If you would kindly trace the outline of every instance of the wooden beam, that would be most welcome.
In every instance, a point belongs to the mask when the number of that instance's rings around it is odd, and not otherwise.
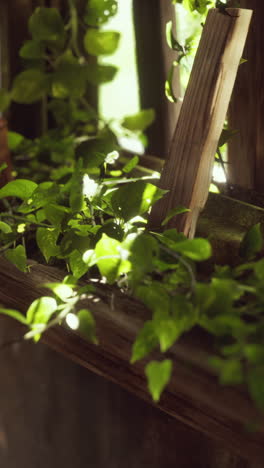
[[[168,158],[169,147],[176,124],[179,113],[179,105],[169,102],[165,95],[165,81],[168,75],[172,63],[176,58],[176,52],[172,51],[167,44],[165,32],[167,21],[173,21],[174,32],[176,28],[175,13],[175,9],[169,1],[159,0],[133,0],[133,10],[135,30],[136,48],[136,53],[138,73],[140,102],[142,108],[154,108],[156,112],[156,117],[154,122],[146,132],[148,139],[148,152],[163,159]],[[180,88],[179,73],[176,68],[174,83],[174,90],[176,95],[180,97]]]
[[[264,65],[263,60],[264,38],[264,3],[258,0],[240,0],[241,7],[246,8],[252,8],[254,13],[243,57],[248,61],[239,68],[236,84],[230,105],[229,114],[229,127],[235,129],[239,132],[230,140],[228,147],[228,157],[230,164],[228,168],[230,182],[244,187],[254,189],[260,192],[264,193],[264,114],[263,110],[264,94]]]
[[[209,370],[207,364],[207,356],[211,346],[210,339],[206,334],[194,333],[188,340],[184,339],[169,351],[169,355],[174,364],[174,372],[172,380],[157,406],[164,412],[191,427],[222,443],[233,452],[252,460],[263,460],[264,452],[263,438],[264,434],[263,421],[260,414],[256,411],[243,390],[219,386],[215,377]],[[68,358],[94,372],[114,382],[152,404],[153,403],[147,390],[144,372],[145,361],[130,366],[131,346],[144,321],[148,318],[150,313],[142,304],[112,288],[102,285],[98,289],[96,301],[86,299],[79,304],[89,308],[95,316],[97,327],[97,334],[100,342],[99,346],[93,345],[82,339],[74,332],[62,326],[52,329],[45,334],[42,341]],[[48,281],[59,281],[64,273],[54,268],[33,264],[30,274],[21,273],[4,258],[0,258],[0,303],[8,307],[26,311],[30,303],[46,291],[39,286]],[[245,428],[248,423],[261,422],[259,433],[248,433]],[[159,357],[156,353],[153,357]]]
[[[252,11],[239,9],[228,9],[228,15],[221,13],[216,9],[212,9],[208,15],[196,56],[193,68],[172,143],[169,158],[166,163],[160,181],[160,187],[169,190],[168,194],[154,206],[150,218],[150,225],[152,229],[158,229],[168,212],[180,205],[191,209],[190,213],[174,218],[168,223],[168,227],[175,227],[182,231],[188,236],[193,237],[199,213],[205,204],[208,194],[213,164],[218,141],[222,130],[235,79],[251,19]]]

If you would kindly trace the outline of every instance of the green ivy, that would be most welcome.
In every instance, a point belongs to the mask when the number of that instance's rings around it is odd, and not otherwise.
[[[0,110],[5,111],[13,100],[24,105],[43,100],[57,125],[33,141],[13,132],[9,132],[9,146],[12,152],[17,178],[0,189],[1,210],[0,215],[0,252],[21,271],[28,272],[27,254],[32,255],[28,244],[35,243],[37,257],[51,265],[64,265],[69,274],[60,282],[44,284],[51,294],[34,300],[24,316],[20,311],[0,307],[0,312],[19,321],[27,328],[25,339],[39,340],[42,333],[51,327],[65,322],[85,339],[97,345],[96,324],[91,311],[80,307],[79,302],[84,296],[96,294],[94,279],[117,285],[123,293],[133,295],[149,309],[149,318],[140,330],[131,350],[131,363],[144,359],[150,359],[145,369],[149,388],[154,400],[158,401],[173,372],[173,362],[165,355],[182,335],[198,326],[215,336],[218,344],[218,353],[210,358],[210,365],[217,371],[221,385],[247,383],[250,394],[260,409],[264,408],[263,376],[264,348],[264,294],[263,290],[264,260],[261,256],[263,244],[261,227],[258,223],[246,233],[240,245],[241,264],[232,269],[228,266],[216,266],[212,276],[201,282],[197,273],[197,264],[211,258],[212,250],[208,240],[199,238],[190,240],[174,229],[166,229],[166,225],[171,218],[187,211],[183,206],[169,212],[162,224],[164,231],[160,233],[147,232],[147,217],[152,207],[166,192],[155,185],[155,176],[136,177],[134,171],[139,161],[138,155],[124,164],[120,162],[118,139],[113,126],[102,118],[87,99],[87,87],[111,81],[118,71],[114,66],[97,63],[92,58],[113,53],[122,39],[118,32],[99,29],[117,12],[117,0],[90,0],[85,8],[84,18],[80,19],[73,0],[69,0],[69,13],[66,22],[55,8],[37,8],[29,20],[30,39],[19,50],[25,68],[16,77],[10,89],[0,91]],[[119,124],[125,133],[133,132],[140,137],[155,118],[153,109],[144,109],[132,116],[126,116]],[[191,48],[191,38],[183,45],[178,43],[169,24],[167,31],[168,44],[179,54],[179,63]],[[211,2],[184,0],[184,4],[191,10],[204,14]],[[173,101],[172,70],[166,86],[167,94]],[[158,349],[165,357],[159,361],[151,361],[151,352]],[[225,129],[218,146],[226,142],[232,132]],[[85,288],[77,283],[80,278],[87,280]]]

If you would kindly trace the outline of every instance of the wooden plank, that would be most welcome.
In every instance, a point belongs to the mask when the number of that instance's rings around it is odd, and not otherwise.
[[[230,127],[235,129],[239,132],[230,140],[228,147],[228,157],[230,164],[228,168],[230,182],[244,187],[254,189],[260,192],[264,193],[264,115],[263,111],[264,93],[264,65],[263,60],[264,38],[264,3],[258,0],[240,0],[241,7],[246,8],[252,8],[254,13],[243,57],[248,61],[239,68],[236,84],[230,105],[228,118]]]
[[[169,147],[174,131],[179,113],[179,109],[180,105],[169,102],[165,97],[164,84],[167,78],[171,64],[176,57],[176,52],[172,51],[167,44],[165,32],[167,22],[172,20],[174,29],[176,29],[175,13],[175,9],[169,1],[159,0],[133,0],[133,12],[135,29],[136,49],[140,99],[141,108],[154,108],[156,112],[156,117],[154,122],[146,132],[148,139],[148,152],[164,159],[168,157]],[[179,72],[176,68],[174,80],[174,89],[176,96],[180,96],[180,89]]]
[[[158,229],[166,215],[170,210],[182,205],[191,209],[191,213],[173,218],[168,224],[169,227],[176,227],[190,237],[194,235],[197,219],[200,211],[205,204],[208,194],[215,152],[224,122],[238,67],[249,27],[252,11],[239,9],[228,9],[228,15],[221,14],[217,9],[212,9],[208,15],[196,57],[172,143],[169,158],[166,163],[160,181],[160,187],[169,190],[168,194],[154,206],[150,218],[150,228]]]
[[[223,443],[226,447],[241,456],[254,460],[260,460],[264,454],[263,438],[264,434],[263,422],[246,395],[240,388],[228,388],[219,386],[215,377],[209,372],[206,360],[210,343],[207,335],[194,334],[188,341],[184,340],[172,349],[169,354],[174,362],[174,373],[171,383],[157,406],[164,412],[196,430]],[[79,305],[88,307],[95,316],[100,346],[93,345],[81,339],[77,334],[66,328],[62,327],[51,329],[43,338],[43,342],[90,370],[114,382],[152,404],[147,388],[144,373],[144,361],[131,366],[129,362],[132,342],[149,313],[141,303],[110,288],[103,285],[98,290],[96,301],[86,299]],[[31,273],[26,275],[18,271],[8,262],[1,257],[0,267],[0,302],[6,306],[25,311],[32,300],[45,291],[38,286],[48,281],[58,281],[64,273],[51,267],[32,264]],[[245,425],[256,421],[261,422],[261,430],[257,433],[248,433],[245,429]]]

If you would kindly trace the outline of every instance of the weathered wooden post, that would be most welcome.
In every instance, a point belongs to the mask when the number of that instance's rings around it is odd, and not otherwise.
[[[174,218],[167,224],[171,227],[175,227],[191,238],[194,234],[198,215],[205,204],[208,194],[216,148],[223,126],[242,53],[247,35],[252,13],[252,10],[229,9],[227,14],[223,14],[218,9],[214,9],[209,12],[204,28],[188,86],[171,146],[169,158],[165,164],[161,177],[160,187],[169,190],[168,194],[155,205],[150,217],[150,225],[153,230],[159,228],[166,215],[181,204],[192,211],[188,213]]]
[[[237,130],[239,132],[229,141],[228,152],[229,165],[228,168],[230,182],[241,187],[254,189],[264,194],[264,65],[263,61],[264,39],[264,2],[257,0],[241,0],[240,4],[242,8],[249,8],[253,9],[254,13],[248,37],[243,55],[247,62],[239,67],[236,83],[230,106],[228,119],[230,128]]]

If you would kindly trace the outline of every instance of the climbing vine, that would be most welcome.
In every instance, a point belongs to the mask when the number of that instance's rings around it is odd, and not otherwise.
[[[125,162],[112,126],[98,112],[88,100],[87,86],[103,84],[113,79],[118,70],[113,66],[99,64],[99,56],[110,55],[117,49],[120,39],[119,32],[100,29],[117,10],[117,0],[90,0],[80,16],[73,0],[69,0],[67,13],[63,18],[57,9],[40,7],[36,9],[29,20],[30,39],[19,49],[24,69],[16,77],[9,90],[0,90],[0,109],[5,113],[12,101],[22,104],[27,104],[40,101],[47,108],[42,135],[33,140],[9,131],[9,147],[12,152],[16,177],[0,189],[0,252],[20,270],[26,273],[31,270],[27,257],[59,267],[66,272],[63,281],[44,285],[51,293],[34,301],[24,315],[20,311],[0,308],[0,312],[17,320],[28,327],[24,338],[38,341],[42,333],[55,324],[67,324],[97,345],[96,326],[91,310],[80,308],[78,299],[97,294],[95,279],[119,287],[122,293],[140,299],[150,311],[149,319],[140,331],[131,350],[131,363],[150,356],[152,351],[159,348],[164,357],[161,361],[150,361],[145,368],[149,387],[154,400],[158,401],[171,376],[174,362],[165,354],[183,334],[198,326],[215,336],[218,344],[216,355],[211,357],[211,365],[216,369],[222,384],[247,383],[250,393],[259,408],[264,409],[264,314],[264,260],[261,256],[263,243],[260,225],[255,225],[245,234],[240,247],[241,263],[235,267],[215,265],[212,276],[201,282],[198,265],[212,256],[212,250],[209,241],[201,238],[189,239],[174,229],[165,229],[169,219],[185,212],[183,206],[168,214],[163,223],[163,232],[148,232],[147,217],[152,205],[166,193],[155,185],[156,172],[138,178],[135,169],[139,160],[138,155]],[[145,109],[135,115],[124,118],[120,124],[124,132],[142,134],[155,118],[152,109]],[[204,14],[211,1],[183,1],[192,9]],[[171,46],[183,56],[188,46],[181,46],[168,29]]]

